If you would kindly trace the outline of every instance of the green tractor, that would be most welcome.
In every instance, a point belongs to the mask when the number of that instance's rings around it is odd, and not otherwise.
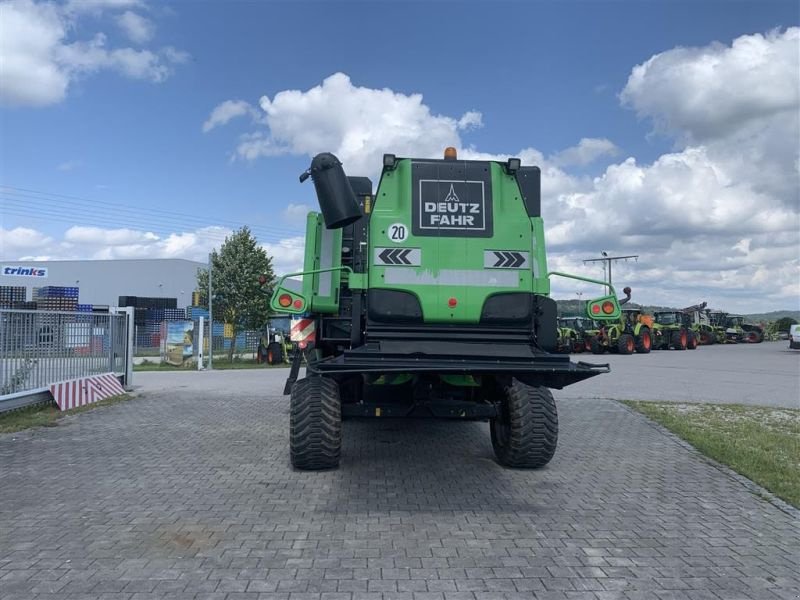
[[[582,316],[570,316],[558,318],[558,331],[557,352],[568,353],[581,353],[590,349],[588,339],[586,332],[598,329],[598,326],[593,320]]]
[[[653,335],[653,349],[659,350],[672,349],[678,350],[697,349],[698,341],[693,331],[688,325],[690,317],[686,312],[679,310],[674,311],[658,311],[654,312]]]
[[[261,332],[256,353],[256,362],[260,364],[276,365],[289,362],[293,355],[295,349],[289,339],[289,333],[290,329],[289,318],[285,317],[269,318],[269,320]]]
[[[547,271],[538,166],[523,166],[515,157],[506,161],[458,160],[453,149],[446,149],[444,159],[384,157],[381,178],[374,198],[369,178],[347,176],[334,154],[318,154],[300,180],[313,179],[321,211],[308,213],[304,272],[284,275],[275,286],[270,303],[271,309],[311,319],[316,332],[304,379],[298,379],[300,360],[295,358],[283,393],[290,394],[290,456],[294,468],[309,470],[336,468],[340,461],[343,417],[425,417],[489,421],[492,445],[499,464],[510,467],[533,468],[545,466],[555,453],[558,436],[557,408],[550,388],[561,388],[608,371],[609,366],[570,362],[569,357],[557,354],[557,304],[550,296],[550,276],[561,276],[606,286],[608,294],[587,303],[588,316],[598,320],[619,319],[620,309],[613,287],[605,282]]]
[[[652,346],[652,338],[651,325],[647,316],[643,314],[640,308],[626,306],[621,312],[620,317],[616,322],[603,324],[595,330],[587,332],[588,346],[593,354],[601,354],[607,351],[622,354],[649,353]],[[628,297],[620,301],[620,305],[626,303],[630,298],[631,289],[627,287],[623,290]]]

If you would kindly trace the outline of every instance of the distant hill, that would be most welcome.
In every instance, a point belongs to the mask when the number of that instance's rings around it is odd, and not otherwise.
[[[746,314],[745,316],[746,320],[751,322],[774,321],[786,317],[792,318],[799,322],[800,322],[800,311],[794,310],[780,310],[766,313]]]
[[[771,321],[786,317],[791,317],[800,323],[800,311],[792,310],[780,310],[766,313],[745,314],[745,321],[749,323],[759,323]],[[556,300],[558,308],[558,316],[583,315],[585,302],[580,300],[570,299],[564,300]],[[646,313],[651,314],[657,311],[662,311],[677,310],[672,307],[668,307],[648,305],[639,305],[634,302],[630,302],[627,306],[640,308]]]

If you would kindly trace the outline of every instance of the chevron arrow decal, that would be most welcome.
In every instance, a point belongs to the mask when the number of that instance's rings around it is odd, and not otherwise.
[[[484,252],[484,268],[512,269],[519,269],[528,268],[529,264],[529,252],[515,251],[492,250]]]
[[[374,259],[375,264],[380,265],[420,266],[421,261],[421,250],[417,248],[375,248]]]

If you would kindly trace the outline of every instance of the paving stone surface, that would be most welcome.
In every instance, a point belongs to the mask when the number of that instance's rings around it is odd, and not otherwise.
[[[176,377],[173,385],[152,386],[133,401],[67,418],[59,426],[0,436],[0,599],[380,600],[677,600],[789,600],[800,596],[800,525],[796,516],[760,498],[736,480],[649,424],[644,418],[611,401],[570,398],[559,403],[561,435],[555,460],[542,471],[518,471],[501,468],[494,462],[486,423],[385,420],[345,422],[342,468],[322,474],[291,471],[287,448],[288,408],[278,377],[267,378],[268,386],[243,394],[232,384],[235,372],[210,376],[199,392]]]

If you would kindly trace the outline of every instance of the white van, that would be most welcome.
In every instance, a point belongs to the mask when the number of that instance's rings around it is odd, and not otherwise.
[[[790,326],[789,348],[794,349],[800,349],[800,324],[794,324]]]

